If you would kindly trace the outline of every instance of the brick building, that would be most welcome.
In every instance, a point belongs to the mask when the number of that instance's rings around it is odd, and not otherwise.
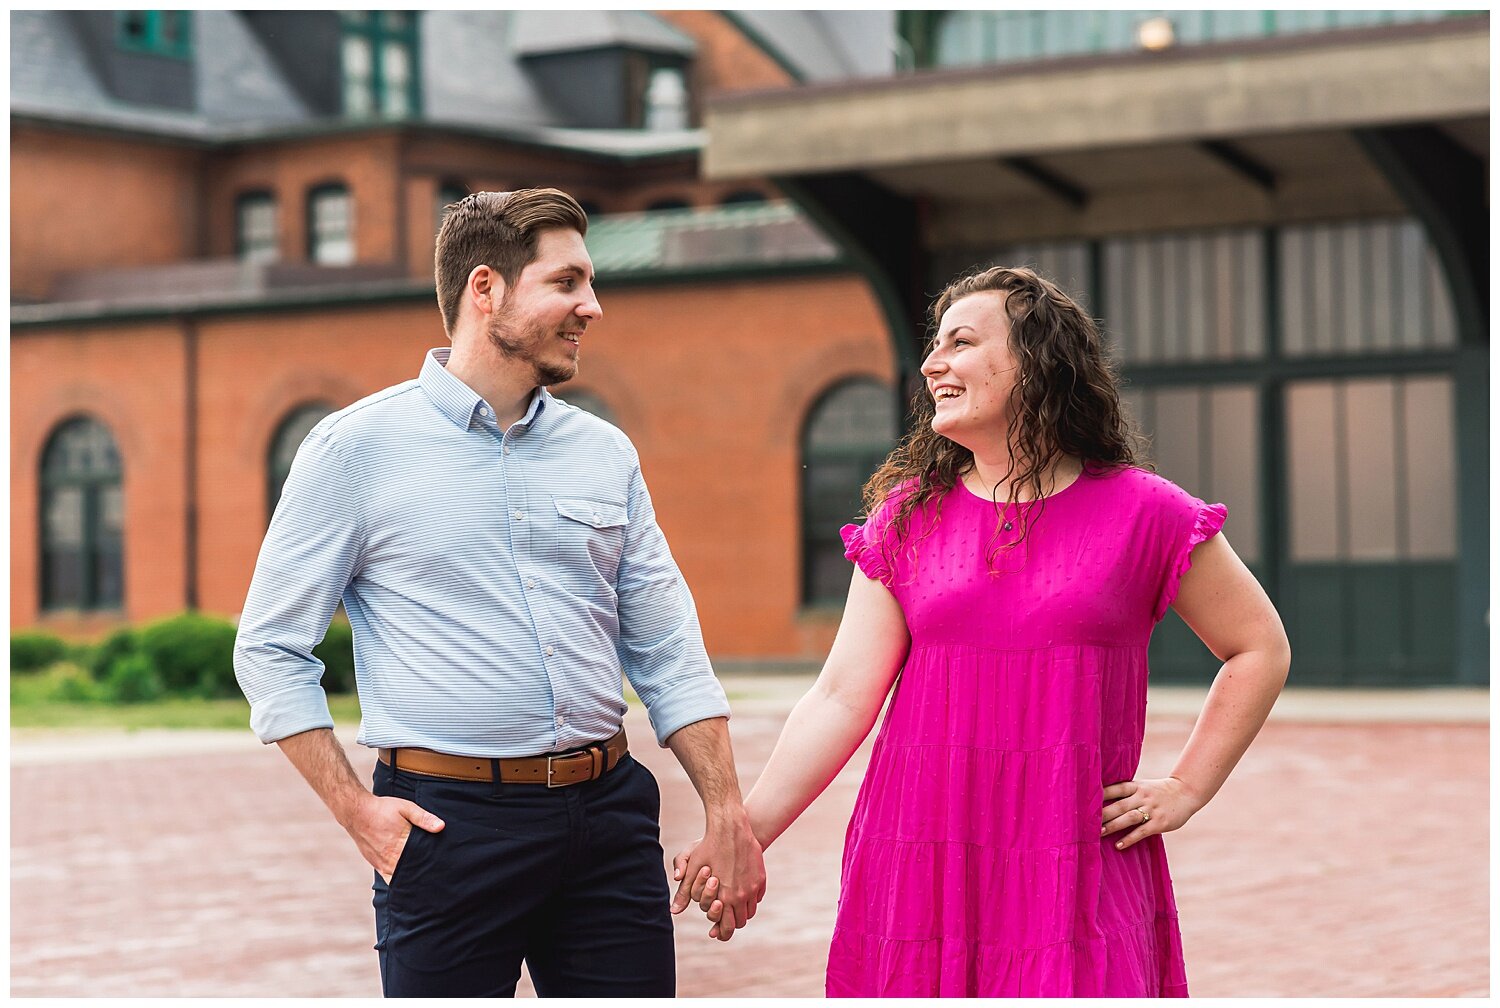
[[[714,657],[804,661],[826,652],[848,574],[836,549],[836,526],[853,515],[859,483],[897,431],[892,343],[871,288],[765,178],[701,179],[699,112],[708,89],[786,86],[796,74],[847,76],[884,68],[834,41],[768,56],[768,37],[860,38],[884,27],[862,14],[728,16],[710,12],[156,12],[14,12],[12,16],[12,221],[11,624],[82,637],[191,608],[233,616],[242,603],[260,540],[297,443],[321,415],[416,373],[425,348],[445,343],[433,292],[431,247],[443,206],[467,192],[554,184],[585,202],[605,321],[591,330],[578,379],[553,391],[614,421],[637,443],[661,521],[695,596]]]
[[[922,308],[954,273],[980,262],[1031,262],[1076,293],[1104,324],[1160,472],[1197,494],[1230,505],[1229,537],[1279,605],[1293,642],[1295,684],[1488,683],[1488,14],[1462,11],[971,11],[879,12],[19,12],[12,14],[12,623],[82,634],[191,607],[233,615],[291,452],[318,415],[415,373],[422,349],[441,343],[429,259],[441,206],[466,191],[554,183],[586,201],[605,320],[585,350],[581,376],[558,393],[617,422],[638,444],[663,525],[694,591],[714,658],[803,661],[823,656],[849,574],[835,532],[857,510],[856,488],[891,444],[919,356]],[[1205,682],[1218,665],[1174,614],[1153,637],[1154,676]]]

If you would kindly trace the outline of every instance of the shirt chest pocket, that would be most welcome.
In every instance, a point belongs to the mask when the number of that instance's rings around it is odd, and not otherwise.
[[[569,567],[589,566],[611,584],[615,581],[621,557],[628,518],[626,508],[622,505],[576,497],[556,497],[554,501],[557,513],[556,532],[557,558],[560,564]]]

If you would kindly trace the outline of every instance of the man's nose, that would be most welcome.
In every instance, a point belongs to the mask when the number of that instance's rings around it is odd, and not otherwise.
[[[574,310],[577,315],[592,322],[596,322],[602,319],[603,311],[595,295],[590,288],[584,301]]]

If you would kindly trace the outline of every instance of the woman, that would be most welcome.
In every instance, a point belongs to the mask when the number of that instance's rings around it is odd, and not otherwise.
[[[847,830],[840,899],[826,976],[829,996],[1186,996],[1187,990],[1174,902],[1161,834],[1181,827],[1216,793],[1265,720],[1289,669],[1289,648],[1279,617],[1262,589],[1219,532],[1227,514],[1140,467],[1096,325],[1068,296],[1028,268],[992,268],[953,282],[932,307],[937,334],[922,367],[927,386],[913,430],[865,487],[869,521],[842,531],[856,569],[841,626],[821,676],[793,711],[746,806],[757,840],[766,847],[819,795],[861,743],[900,674]],[[1148,638],[1170,604],[1223,664],[1188,742],[1169,777],[1137,778],[1145,715]],[[690,888],[717,923],[724,907],[704,872]]]

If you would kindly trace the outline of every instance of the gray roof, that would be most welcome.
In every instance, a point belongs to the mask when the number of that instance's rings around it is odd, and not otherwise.
[[[516,11],[513,50],[523,56],[551,52],[613,46],[690,56],[697,51],[696,40],[646,11],[592,11],[554,10],[550,11]]]
[[[661,131],[571,129],[566,118],[550,105],[522,64],[520,53],[545,51],[549,45],[572,48],[608,43],[691,55],[694,40],[645,12],[480,11],[424,12],[419,33],[422,101],[420,124],[611,157],[639,157],[700,150],[701,130]],[[233,11],[198,10],[192,18],[196,108],[183,112],[114,99],[90,62],[84,41],[67,11],[13,11],[11,15],[11,115],[214,142],[368,125],[311,112],[241,15]]]
[[[824,81],[871,76],[886,76],[895,72],[898,41],[894,12],[890,10],[833,10],[811,11],[775,10],[725,12],[756,41],[765,47],[804,82]]]

